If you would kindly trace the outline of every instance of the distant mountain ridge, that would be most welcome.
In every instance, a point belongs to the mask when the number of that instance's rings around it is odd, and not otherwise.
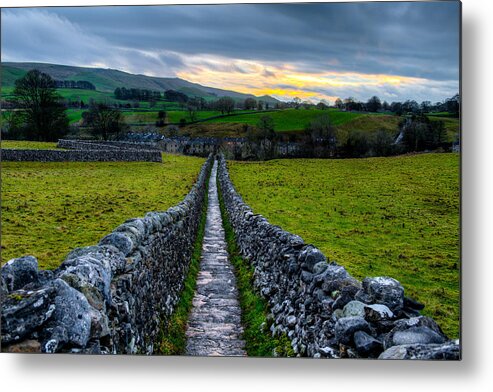
[[[40,71],[48,74],[55,79],[62,80],[85,80],[91,82],[96,86],[96,90],[103,92],[112,92],[118,87],[135,88],[155,90],[161,91],[170,89],[182,92],[190,96],[197,96],[205,98],[212,98],[224,96],[228,96],[238,100],[248,98],[252,98],[273,104],[281,101],[267,95],[258,97],[251,94],[247,94],[205,86],[178,78],[155,77],[138,74],[133,74],[113,69],[81,67],[46,63],[24,62],[1,62],[1,81],[2,87],[13,87],[16,80],[32,69],[37,69]]]

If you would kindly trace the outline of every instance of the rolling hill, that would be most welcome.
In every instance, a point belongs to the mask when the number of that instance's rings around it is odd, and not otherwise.
[[[80,67],[45,63],[26,63],[1,62],[1,83],[2,87],[13,87],[16,80],[21,77],[28,71],[32,69],[37,69],[59,80],[85,80],[94,84],[97,91],[112,93],[118,87],[135,88],[155,90],[161,91],[170,89],[182,92],[190,96],[198,96],[207,99],[213,99],[223,96],[227,96],[239,100],[243,100],[249,97],[262,100],[271,104],[279,102],[276,98],[268,96],[256,97],[250,94],[246,94],[228,90],[224,90],[189,82],[183,79],[175,78],[154,77],[150,76],[133,74],[113,69]]]

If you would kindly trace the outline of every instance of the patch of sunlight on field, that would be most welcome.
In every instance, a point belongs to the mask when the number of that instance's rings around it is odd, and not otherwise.
[[[424,314],[433,316],[450,337],[459,337],[459,282],[460,270],[459,235],[459,154],[429,154],[384,158],[333,160],[299,159],[262,162],[229,162],[230,174],[236,188],[254,211],[267,217],[270,222],[299,235],[307,242],[317,246],[331,259],[346,267],[351,274],[360,279],[366,276],[391,276],[399,280],[406,289],[406,294],[426,304]]]

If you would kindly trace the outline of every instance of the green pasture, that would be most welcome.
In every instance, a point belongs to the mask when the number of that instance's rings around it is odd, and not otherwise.
[[[267,115],[273,118],[276,131],[291,131],[302,130],[309,124],[311,120],[322,115],[328,114],[330,117],[334,126],[337,126],[349,121],[362,115],[358,113],[344,112],[335,110],[303,109],[287,109],[278,111],[266,113],[261,112],[257,113],[232,116],[210,120],[211,123],[240,123],[252,125],[256,125],[261,117]]]
[[[169,155],[163,155],[163,163],[125,162],[75,162],[53,163],[31,162],[3,162],[1,175],[2,221],[1,233],[2,263],[12,258],[30,254],[37,257],[41,268],[55,268],[61,263],[68,252],[76,247],[97,244],[100,239],[129,218],[142,216],[149,211],[165,210],[181,201],[188,192],[195,181],[204,159],[200,158]]]

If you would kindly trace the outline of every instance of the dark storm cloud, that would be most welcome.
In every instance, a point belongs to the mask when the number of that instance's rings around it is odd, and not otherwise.
[[[152,73],[173,75],[183,64],[183,58],[205,55],[270,63],[294,64],[299,71],[310,73],[333,71],[396,75],[437,80],[458,80],[459,32],[459,4],[455,2],[424,2],[420,3],[362,3],[183,6],[49,8],[42,11],[25,9],[2,10],[2,57],[6,60],[50,61],[64,63],[108,64],[108,56],[114,57],[111,66],[122,64],[126,70]],[[227,64],[208,64],[216,68],[227,67]],[[272,71],[265,69],[264,75],[273,77]],[[249,72],[241,68],[238,72]]]

